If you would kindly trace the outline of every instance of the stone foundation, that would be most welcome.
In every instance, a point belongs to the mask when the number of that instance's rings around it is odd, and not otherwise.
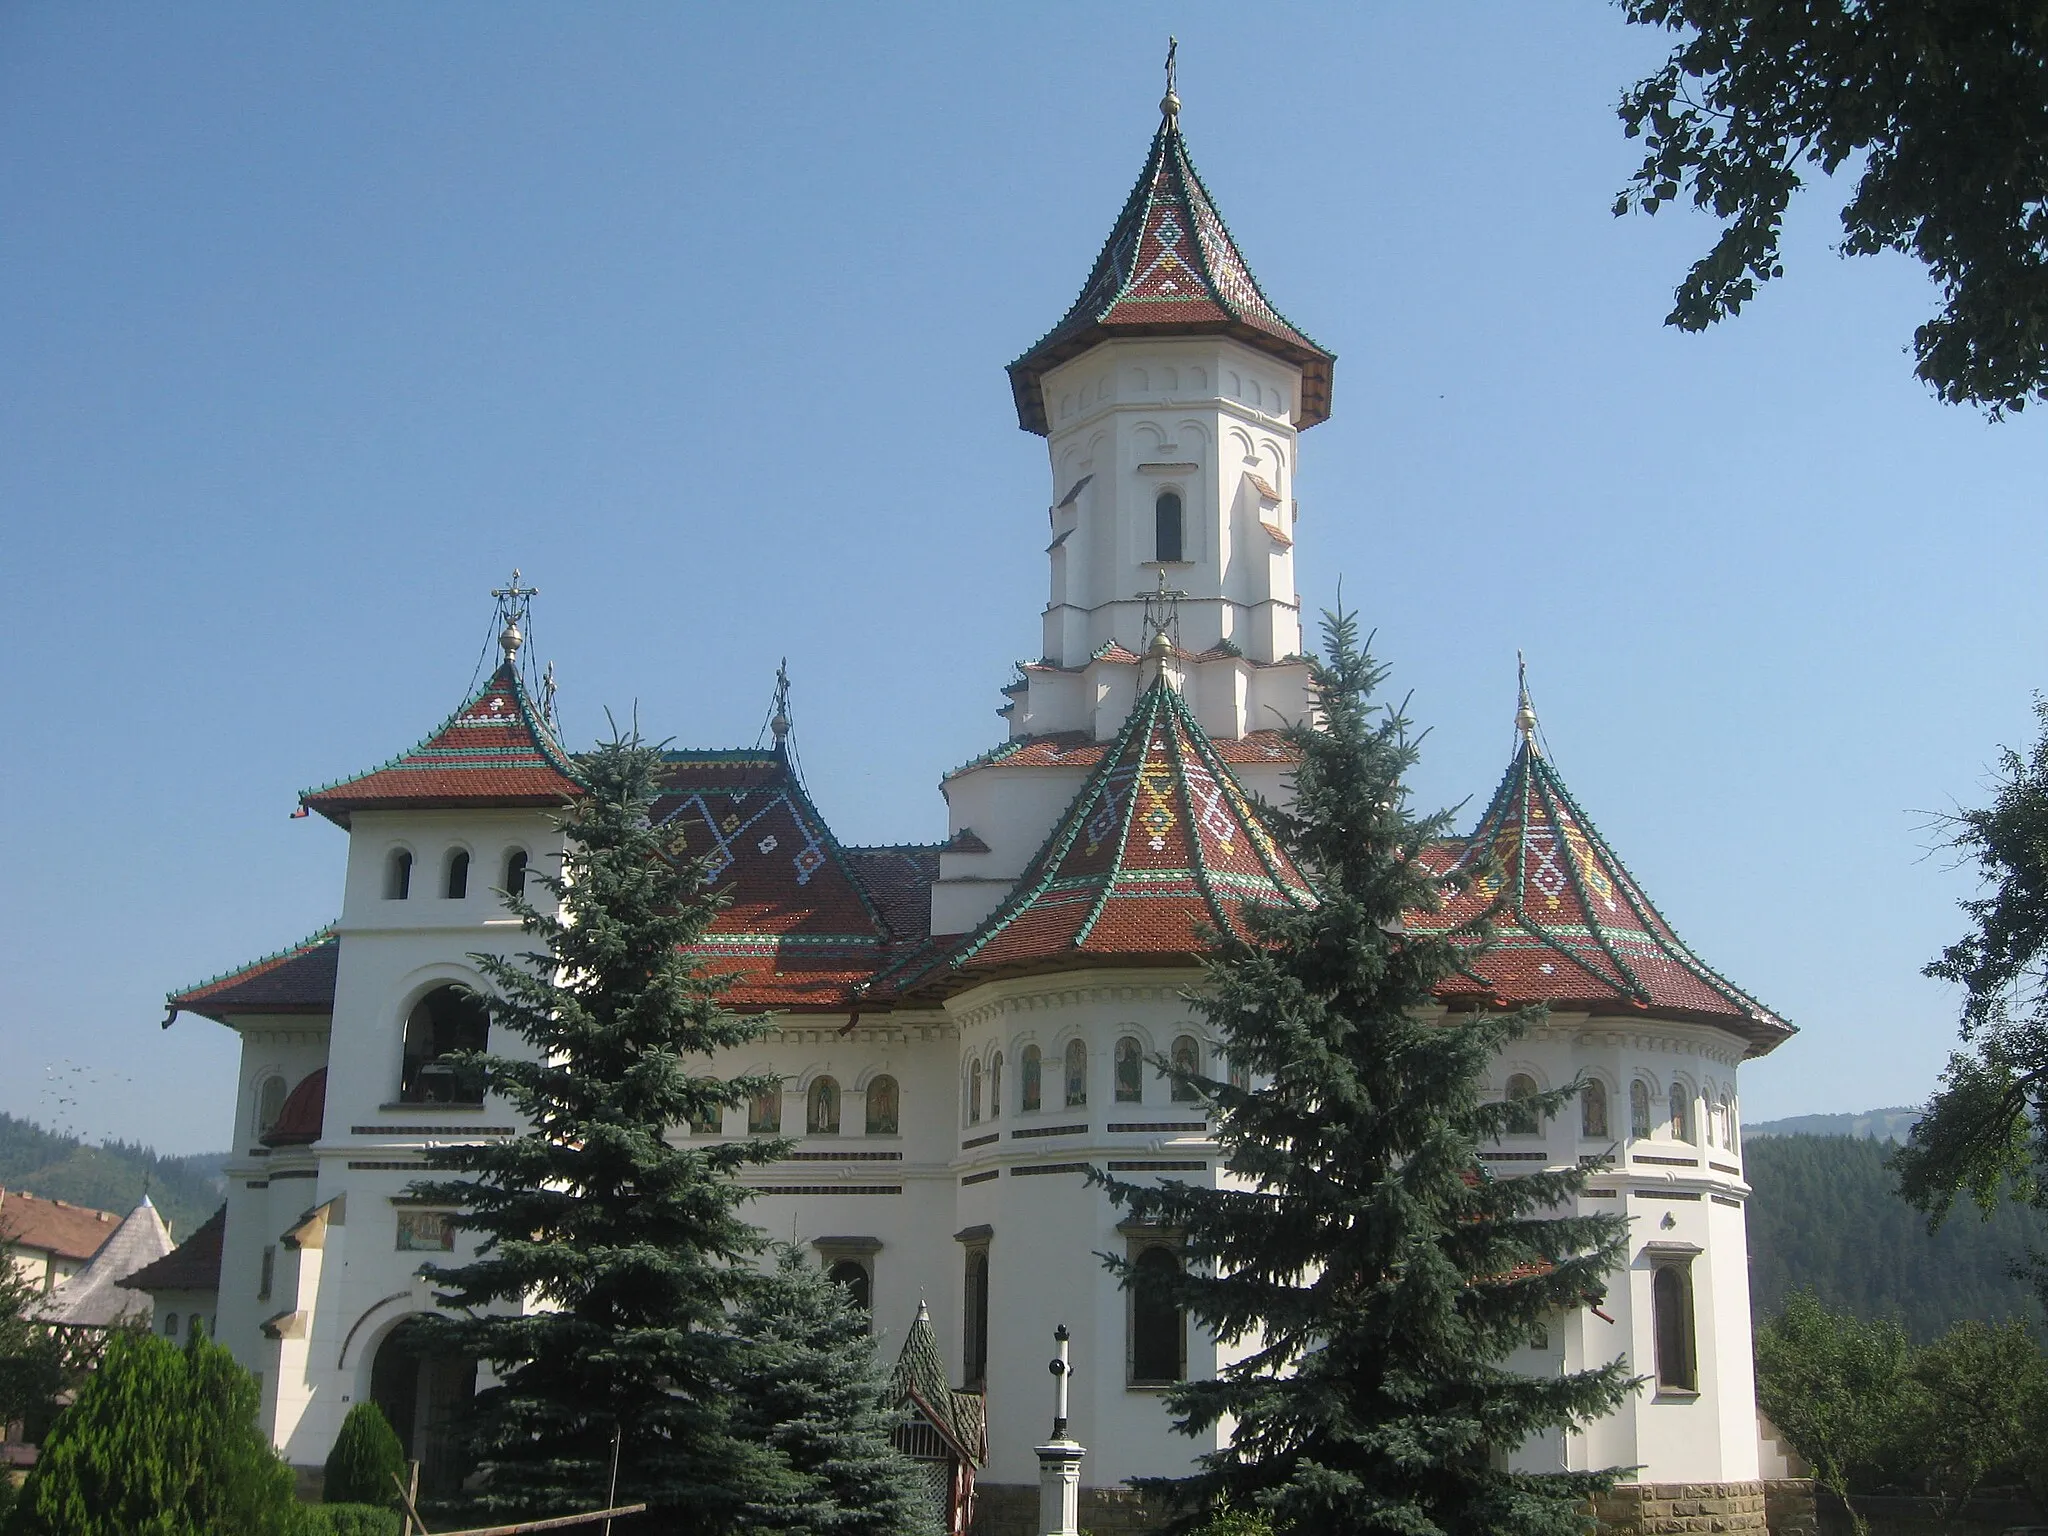
[[[1623,1484],[1592,1501],[1599,1536],[1665,1536],[1669,1533],[1767,1533],[1766,1488],[1762,1482],[1731,1482],[1727,1483]]]

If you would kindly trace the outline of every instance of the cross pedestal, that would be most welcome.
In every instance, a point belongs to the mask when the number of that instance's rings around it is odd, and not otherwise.
[[[1035,1448],[1040,1464],[1040,1509],[1038,1525],[1039,1536],[1078,1536],[1078,1499],[1081,1462],[1088,1452],[1072,1439],[1061,1437]]]

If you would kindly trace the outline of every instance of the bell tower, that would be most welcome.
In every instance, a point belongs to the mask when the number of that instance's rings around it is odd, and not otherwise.
[[[1300,432],[1328,417],[1334,358],[1285,319],[1266,298],[1192,165],[1183,136],[1170,53],[1167,89],[1145,166],[1074,305],[1056,327],[1008,368],[1022,428],[1046,437],[1051,471],[1049,581],[1040,660],[1010,691],[1013,736],[1086,730],[1100,740],[1121,720],[1135,694],[1135,663],[1151,637],[1144,630],[1145,599],[1163,587],[1176,594],[1177,661],[1205,729],[1229,738],[1300,715],[1304,695],[1301,622],[1293,568],[1296,456]],[[1103,673],[1103,667],[1132,669],[1128,680]]]

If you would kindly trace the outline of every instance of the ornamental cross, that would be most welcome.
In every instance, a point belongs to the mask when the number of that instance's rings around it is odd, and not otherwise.
[[[1166,574],[1163,569],[1158,572],[1156,589],[1134,594],[1143,600],[1144,606],[1141,628],[1141,655],[1157,636],[1163,632],[1178,649],[1179,638],[1178,619],[1178,601],[1189,594],[1182,590],[1169,588],[1166,583]]]

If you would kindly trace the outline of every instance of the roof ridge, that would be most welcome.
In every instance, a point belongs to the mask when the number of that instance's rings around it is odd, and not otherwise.
[[[167,1000],[192,994],[256,970],[263,966],[307,952],[327,942],[339,940],[337,918],[296,943],[238,966],[230,968],[191,985],[168,992]]]
[[[1127,845],[1131,827],[1135,822],[1145,768],[1150,756],[1151,739],[1159,723],[1159,693],[1166,690],[1164,668],[1132,713],[1131,722],[1135,723],[1141,710],[1147,711],[1142,729],[1134,735],[1127,731],[1120,740],[1118,752],[1105,755],[1104,762],[1112,774],[1123,759],[1128,741],[1139,740],[1139,756],[1132,770],[1132,781],[1115,839],[1119,856],[1070,942],[1073,947],[1079,948],[1093,931],[1116,886],[1121,863],[1121,852]],[[1192,857],[1200,857],[1193,845],[1197,839],[1189,838]],[[1109,774],[1104,775],[1103,784],[1106,789]],[[1074,820],[1078,827],[1082,818],[1076,816]]]
[[[1577,896],[1595,940],[1640,1002],[1647,1004],[1651,995],[1649,988],[1621,956],[1609,936],[1588,890],[1578,861],[1565,834],[1567,826],[1578,826],[1582,836],[1587,834],[1575,816],[1558,816],[1558,807],[1550,793],[1552,775],[1544,769],[1529,743],[1524,742],[1519,751],[1528,761],[1525,774],[1534,792],[1545,801],[1546,812],[1558,830],[1564,874]],[[1568,814],[1573,808],[1566,804],[1564,809]]]

